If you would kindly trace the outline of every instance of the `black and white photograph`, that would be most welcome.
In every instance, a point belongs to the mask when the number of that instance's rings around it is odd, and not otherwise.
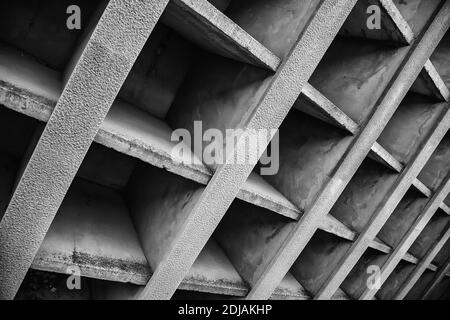
[[[178,319],[267,319],[308,306],[327,310],[315,300],[327,300],[331,307],[368,300],[375,305],[391,301],[431,300],[447,303],[450,293],[450,0],[0,0],[0,308],[31,309],[24,306],[35,300],[146,300],[142,306]]]

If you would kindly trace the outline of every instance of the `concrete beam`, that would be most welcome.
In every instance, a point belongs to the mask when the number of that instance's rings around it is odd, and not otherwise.
[[[358,37],[391,42],[401,45],[406,45],[412,42],[414,38],[413,33],[408,24],[404,19],[402,15],[397,8],[393,1],[389,0],[363,0],[358,2],[345,24],[340,33],[346,36]],[[377,7],[382,9],[381,14],[381,29],[371,29],[367,28],[367,23],[370,12],[366,12],[371,5],[376,5]]]
[[[274,288],[273,284],[287,272],[313,235],[317,228],[317,222],[328,212],[341,193],[363,159],[367,154],[384,127],[406,94],[408,90],[442,37],[448,27],[448,11],[450,11],[450,5],[448,1],[446,7],[424,35],[422,35],[418,43],[410,48],[405,61],[398,72],[390,87],[381,99],[365,128],[356,138],[349,150],[344,156],[334,175],[318,195],[316,201],[306,210],[293,231],[284,243],[282,248],[277,252],[250,293],[249,297],[258,298],[267,297]],[[329,294],[330,298],[335,290]]]
[[[402,285],[398,290],[393,299],[400,300],[405,298],[405,297],[415,284],[422,275],[426,269],[426,266],[431,262],[441,249],[450,237],[450,229],[448,229],[439,240],[434,245],[428,252],[422,261],[418,264],[414,270],[409,276],[408,278]]]
[[[405,254],[428,223],[439,207],[439,205],[450,191],[450,174],[439,189],[430,200],[423,211],[417,218],[411,226],[406,234],[402,238],[399,244],[395,248],[395,249],[390,255],[387,261],[381,266],[381,281],[384,282],[395,268]],[[374,289],[370,290],[368,287],[363,293],[360,298],[369,300],[375,295],[378,290]]]
[[[428,299],[431,295],[431,293],[435,290],[437,286],[444,278],[446,274],[450,269],[450,257],[446,262],[439,270],[435,275],[435,276],[432,281],[427,287],[423,294],[422,295],[421,299],[424,300]]]
[[[450,46],[449,41],[450,37],[450,33],[447,33],[444,38],[434,52],[430,59],[434,65],[437,71],[442,78],[447,87],[450,88],[450,74],[449,59]]]
[[[397,0],[392,0],[392,1],[400,12],[403,17],[407,22],[414,35],[419,35],[427,26],[434,17],[443,2],[442,0],[413,0],[409,1]]]
[[[109,111],[96,136],[94,141],[122,153],[138,159],[157,167],[164,168],[170,172],[205,185],[209,180],[212,173],[203,165],[190,164],[179,161],[171,156],[171,151],[176,143],[170,139],[172,130],[166,123],[148,114],[131,104],[116,99]],[[42,66],[25,55],[21,55],[10,48],[2,47],[0,51],[0,70],[6,71],[2,75],[13,74],[14,77],[0,78],[0,101],[7,107],[28,116],[44,122],[48,121],[60,94],[59,89],[59,74]],[[276,189],[255,173],[251,173],[237,197],[242,200],[273,211],[281,215],[297,220],[303,212],[299,209]],[[325,231],[330,232],[347,239],[353,239],[354,233],[333,217],[328,215],[323,220],[320,228]],[[304,88],[306,95],[317,102],[326,99],[308,84]],[[340,110],[336,118],[345,117]],[[39,76],[32,78],[31,74]],[[336,106],[332,110],[338,110]]]
[[[188,165],[174,161],[170,156],[170,152],[174,145],[170,140],[171,129],[163,122],[143,112],[134,105],[116,101],[111,108],[96,137],[95,141],[120,152],[126,154],[194,181],[204,184],[210,179],[211,172],[203,166]],[[0,66],[3,75],[15,75],[4,78],[4,83],[0,88],[2,103],[12,109],[47,123],[60,94],[59,74],[39,64],[30,58],[3,46],[0,51]],[[297,220],[303,212],[258,175],[252,173],[239,193],[238,198]],[[317,111],[304,109],[305,103],[296,103],[294,106],[305,112],[322,119],[318,114],[327,115],[324,120],[336,126],[345,128],[354,135],[358,129],[355,123],[321,93],[310,85],[306,83],[301,95],[312,102],[311,109],[321,109]],[[331,215],[327,215],[322,221],[319,228],[347,240],[354,240],[356,236],[355,232],[346,227]],[[379,144],[375,143],[369,156],[400,172],[403,166]],[[372,248],[388,253],[390,249],[387,245],[375,241],[370,244]],[[428,196],[432,193],[420,181],[415,180],[416,187]],[[155,29],[150,38],[155,42],[159,39],[157,35],[165,34],[160,30]],[[123,87],[131,87],[135,82],[128,83],[128,79]],[[405,259],[412,261],[417,259],[406,255]],[[151,55],[149,48],[145,53]],[[133,79],[138,76],[134,74]]]
[[[357,262],[368,246],[368,241],[372,240],[380,230],[409,187],[420,172],[433,151],[436,147],[447,131],[450,125],[450,111],[444,110],[441,114],[438,120],[438,124],[433,128],[433,132],[428,136],[425,144],[429,149],[423,149],[415,155],[411,162],[400,175],[391,190],[389,195],[384,200],[377,211],[371,218],[371,220],[354,243],[352,247],[342,260],[340,265],[333,273],[321,289],[316,298],[321,299],[325,299],[333,294]],[[439,35],[433,43],[432,49],[437,46],[438,42],[450,25],[450,2],[447,2],[431,25],[429,29],[425,34],[423,39],[417,44],[417,48],[424,45],[428,45],[427,36],[435,33]],[[424,65],[428,57],[422,61]],[[431,50],[427,52],[431,55]],[[419,75],[416,72],[415,76]]]
[[[140,3],[132,7],[123,1],[111,1],[108,5],[85,47],[67,83],[31,157],[0,224],[0,281],[2,285],[0,291],[0,299],[12,299],[17,291],[55,215],[74,176],[122,84],[168,1],[161,1],[144,4]]]
[[[449,101],[450,97],[450,92],[445,82],[436,69],[433,63],[429,59],[424,67],[424,68],[419,77],[414,84],[411,90],[420,94],[426,95],[436,99],[439,101]]]
[[[330,0],[322,3],[319,9],[289,55],[283,62],[273,77],[266,84],[259,101],[253,101],[252,107],[245,109],[242,120],[238,122],[238,126],[245,129],[278,128],[287,113],[301,92],[304,85],[318,63],[334,36],[336,31],[344,21],[355,1]],[[253,164],[239,165],[226,163],[217,167],[215,173],[203,192],[189,213],[186,221],[177,235],[176,240],[164,256],[142,294],[141,298],[160,299],[170,298],[208,239],[249,175],[253,168]],[[245,154],[245,139],[239,138],[236,148],[230,156],[234,157],[238,154]],[[321,41],[316,40],[320,33]],[[198,235],[193,240],[192,234]],[[281,277],[275,286],[281,282]]]
[[[318,299],[326,299],[330,297],[344,280],[348,274],[368,247],[369,242],[376,236],[386,222],[394,209],[398,204],[422,169],[426,162],[445,134],[450,126],[450,111],[445,110],[438,121],[438,123],[433,130],[424,143],[424,149],[420,150],[406,167],[396,180],[385,197],[380,204],[352,246],[342,259],[338,267],[329,278],[321,289],[316,297]]]
[[[162,17],[162,21],[185,37],[201,47],[209,51],[229,58],[269,69],[275,72],[280,63],[280,59],[268,49],[256,40],[224,14],[206,0],[174,0],[169,3],[166,11]]]

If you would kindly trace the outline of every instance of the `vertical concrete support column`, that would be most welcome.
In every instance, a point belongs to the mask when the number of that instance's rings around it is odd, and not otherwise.
[[[258,103],[247,112],[240,125],[243,130],[262,129],[277,129],[300,94],[304,85],[309,78],[357,0],[325,0],[288,56],[282,63]],[[209,183],[191,211],[187,219],[177,235],[175,241],[158,266],[140,297],[142,299],[169,299],[178,287],[242,186],[253,169],[253,164],[226,164],[219,165]],[[246,140],[245,135],[239,137],[235,148],[227,157],[241,157],[249,154],[245,150]],[[273,285],[277,286],[282,278]]]
[[[404,299],[409,292],[422,275],[432,261],[442,248],[446,242],[450,237],[450,228],[448,228],[444,235],[441,238],[428,252],[426,256],[419,263],[399,289],[394,297],[395,300],[400,300]]]
[[[444,265],[441,268],[436,274],[432,281],[427,287],[424,292],[421,298],[423,300],[425,300],[430,296],[433,291],[442,280],[450,269],[450,258],[448,258]]]
[[[397,246],[383,265],[381,269],[381,285],[385,282],[414,242],[428,223],[448,194],[450,190],[450,174],[441,185],[437,191],[429,201],[423,211],[413,224]],[[371,289],[367,288],[363,293],[359,299],[371,300],[379,289]]]
[[[55,108],[40,138],[16,188],[8,207],[0,224],[0,299],[12,299],[15,295],[84,157],[120,88],[166,5],[168,0],[139,1],[111,0],[91,35],[77,61]]]
[[[447,1],[438,16],[426,32],[416,44],[412,45],[405,60],[396,75],[389,89],[380,100],[374,112],[362,131],[358,135],[343,158],[339,167],[334,175],[319,194],[314,202],[305,211],[296,226],[250,292],[247,298],[258,299],[267,299],[292,265],[314,234],[321,220],[328,213],[371,148],[403,99],[448,28],[449,24],[450,2]],[[323,297],[331,298],[344,278],[340,279],[331,288],[331,282],[327,282],[324,287]],[[364,245],[371,243],[366,239]]]

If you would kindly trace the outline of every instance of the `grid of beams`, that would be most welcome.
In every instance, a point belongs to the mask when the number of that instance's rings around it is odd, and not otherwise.
[[[10,154],[1,159],[0,178],[4,175],[5,187],[0,189],[1,204],[7,203],[0,215],[0,298],[13,299],[29,268],[59,273],[76,264],[84,277],[112,281],[93,284],[99,298],[171,299],[177,289],[258,299],[342,299],[405,298],[425,272],[436,273],[422,295],[428,298],[448,273],[448,263],[434,263],[437,254],[447,255],[450,178],[448,132],[450,121],[448,78],[448,31],[450,23],[450,1],[429,1],[420,17],[401,12],[404,4],[389,0],[371,1],[362,0],[280,1],[259,6],[257,2],[189,0],[152,1],[148,4],[112,0],[92,9],[91,26],[78,40],[78,48],[62,66],[55,66],[35,49],[21,48],[8,36],[0,41],[0,102],[6,119],[34,119],[46,126],[38,125],[19,159],[22,164],[11,173],[4,170],[15,162]],[[185,127],[194,135],[193,120],[201,120],[206,128],[238,128],[251,133],[253,129],[279,129],[280,169],[274,176],[261,176],[254,164],[208,166],[199,161],[189,164],[173,157],[172,129]],[[374,1],[382,8],[382,29],[360,34],[366,23],[366,8]],[[381,268],[381,285],[375,288],[366,287],[367,267],[375,264]],[[246,137],[241,135],[228,158],[245,154]],[[405,221],[399,236],[393,231],[401,219]],[[287,11],[295,12],[294,19],[281,22]],[[287,23],[277,32],[265,25]],[[140,69],[154,66],[156,71],[143,74]],[[199,157],[202,151],[192,149],[192,157]],[[260,158],[268,142],[257,153]]]

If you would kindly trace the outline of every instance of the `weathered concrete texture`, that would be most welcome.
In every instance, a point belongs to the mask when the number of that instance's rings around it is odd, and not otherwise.
[[[367,249],[358,262],[349,273],[345,280],[342,282],[341,287],[348,295],[355,299],[359,299],[364,290],[366,289],[368,284],[372,284],[371,281],[373,281],[373,271],[371,266],[381,267],[388,257],[388,256],[375,251],[371,249]]]
[[[403,164],[407,164],[419,149],[425,139],[434,129],[436,124],[441,118],[443,113],[447,111],[448,105],[443,103],[441,104],[433,104],[430,100],[425,97],[410,93],[404,99],[383,131],[378,140],[381,145],[398,160]]]
[[[310,79],[310,83],[327,97],[348,115],[352,119],[359,124],[365,121],[370,114],[378,100],[394,75],[407,51],[407,47],[398,49],[372,41],[366,40],[360,40],[337,37],[332,44],[321,62]]]
[[[380,289],[377,293],[377,297],[383,300],[389,300],[393,299],[397,289],[400,287],[411,273],[416,266],[409,263],[404,262],[400,262],[386,280]]]
[[[410,253],[419,258],[423,258],[427,253],[430,248],[432,248],[436,241],[440,239],[443,233],[447,230],[450,217],[440,214],[435,214],[420,235],[409,249]]]
[[[153,31],[130,72],[119,93],[119,98],[136,106],[148,112],[153,116],[164,119],[176,95],[177,91],[188,71],[196,52],[195,47],[176,33],[162,24],[158,24]]]
[[[423,95],[428,96],[438,102],[449,101],[450,97],[450,92],[441,76],[440,76],[433,63],[429,60],[428,60],[419,76],[416,80],[411,88],[411,92],[414,92]]]
[[[278,128],[284,118],[300,94],[304,85],[316,66],[335,34],[354,4],[354,1],[331,0],[322,2],[317,14],[311,21],[288,57],[284,60],[261,99],[254,104],[249,106],[246,113],[240,123],[245,129]],[[189,220],[184,227],[178,241],[165,260],[164,267],[157,270],[148,285],[147,297],[158,298],[167,298],[173,293],[196,256],[223,216],[254,167],[254,164],[237,165],[228,163],[221,166],[215,173],[202,196],[192,212]],[[287,272],[289,267],[280,269],[282,276],[270,279],[270,288],[268,298]],[[239,139],[231,157],[245,150],[246,139]],[[195,221],[202,221],[201,227],[202,233],[195,239],[189,238],[190,234],[200,229]],[[314,56],[310,54],[312,47],[316,53]],[[215,215],[209,214],[214,209]],[[320,37],[321,41],[316,41]],[[252,297],[251,292],[248,297]]]
[[[447,134],[443,139],[422,171],[419,176],[419,179],[426,185],[433,190],[436,190],[450,171],[450,134]]]
[[[240,274],[250,286],[254,285],[255,281],[260,275],[261,269],[269,263],[274,254],[279,248],[286,236],[293,228],[294,222],[271,212],[240,201],[236,200],[230,207],[227,213],[215,231],[214,236],[234,265]]]
[[[59,274],[35,270],[29,270],[14,300],[88,300],[92,299],[91,291],[91,279],[85,278],[80,278],[80,289],[69,290],[67,286],[67,280],[70,275]]]
[[[56,217],[53,222],[33,263],[32,268],[60,273],[66,273],[69,267],[79,266],[82,277],[89,277],[117,282],[128,282],[140,285],[145,285],[151,276],[152,272],[142,249],[126,205],[119,192],[81,179],[76,179],[72,185]],[[234,296],[244,296],[248,290],[244,282],[229,261],[223,252],[211,239],[197,259],[181,285],[182,289],[215,293],[228,294]],[[88,161],[93,158],[88,154],[84,161]],[[110,173],[114,174],[113,168],[109,167]],[[89,176],[90,181],[97,177]]]
[[[294,276],[308,291],[313,296],[315,295],[332,271],[338,264],[341,258],[350,247],[351,243],[328,233],[317,231],[291,268],[291,272]]]
[[[126,197],[127,203],[130,209],[132,218],[145,254],[149,263],[153,270],[157,268],[160,262],[176,240],[179,231],[188,217],[190,211],[203,191],[203,187],[191,181],[183,179],[170,173],[161,170],[144,164],[140,164],[134,171],[126,190]]]
[[[426,288],[434,278],[434,272],[429,271],[425,271],[406,296],[405,300],[419,300],[423,293]]]
[[[312,17],[318,9],[320,2],[312,0],[250,0],[244,1],[236,0],[232,0],[225,12],[229,17],[253,37],[274,53],[281,58],[285,58]]]
[[[445,294],[449,293],[450,285],[450,278],[444,278],[436,285],[430,293],[425,299],[428,300],[438,300],[443,298]],[[423,300],[423,295],[421,297]],[[448,299],[444,299],[442,300],[446,300]]]
[[[275,71],[280,63],[280,59],[274,54],[252,37],[226,16],[205,0],[173,0],[169,4],[162,18],[163,23],[164,22],[185,37],[208,51],[216,53],[225,57],[262,67]]]
[[[378,237],[390,246],[395,248],[412,225],[417,217],[422,213],[424,208],[428,201],[428,199],[422,197],[416,192],[410,189],[402,199],[389,218],[378,234]]]
[[[210,240],[202,252],[199,257],[208,256],[208,260],[217,259],[213,264],[205,265],[200,269],[198,269],[197,260],[189,273],[188,278],[193,274],[198,273],[199,277],[195,281],[204,285],[198,287],[188,280],[183,282],[172,297],[171,299],[195,300],[224,299],[224,300],[233,299],[237,296],[245,296],[248,290],[239,275],[235,274],[228,269],[229,262],[223,263],[223,259],[216,256],[211,256],[211,252],[210,248],[215,241]],[[90,282],[93,299],[102,300],[126,300],[138,298],[142,291],[143,287],[134,285],[127,283],[123,283],[95,280]],[[270,299],[279,300],[305,300],[310,298],[300,284],[295,280],[291,274],[287,274]],[[342,299],[347,299],[344,293],[340,292],[334,297]],[[224,279],[215,277],[220,274],[225,275]],[[231,280],[236,280],[236,283],[227,282]],[[221,251],[221,257],[226,257]],[[218,268],[215,270],[211,270],[214,266]],[[207,273],[200,273],[207,270]],[[213,245],[217,248],[217,244]]]
[[[361,165],[329,213],[357,232],[361,232],[366,226],[373,214],[385,197],[395,181],[397,174],[378,163],[367,158]]]
[[[236,270],[232,263],[222,249],[213,238],[211,238],[196,260],[185,278],[181,287],[186,290],[197,291],[206,291],[210,292],[236,296],[243,296],[247,293],[248,289],[247,285]]]
[[[432,55],[431,60],[436,67],[437,70],[443,79],[449,89],[450,87],[450,32],[447,33],[440,43],[436,50]]]
[[[316,118],[338,127],[344,129],[353,134],[357,132],[359,126],[340,109],[319,91],[308,83],[305,86],[301,94],[294,105],[295,108]]]
[[[57,70],[61,70],[65,67],[77,45],[78,40],[91,15],[100,1],[77,0],[49,1],[34,1],[18,0],[20,1],[6,2],[4,0],[0,6],[0,38],[1,40],[34,56],[45,64]],[[66,26],[66,21],[69,16],[65,10],[71,5],[79,5],[82,15],[82,30],[69,30]]]
[[[137,160],[120,153],[113,151],[112,149],[106,148],[98,144],[92,144],[76,175],[89,181],[120,191],[126,186],[133,171],[136,165]]]
[[[380,40],[402,45],[407,44],[412,37],[412,33],[401,16],[399,15],[388,14],[386,9],[395,10],[396,6],[385,4],[391,1],[367,0],[360,0],[357,3],[340,31],[340,35],[354,37],[364,38],[376,40]],[[368,18],[373,15],[373,11],[367,12],[368,8],[374,5],[381,9],[380,29],[375,28],[371,29],[367,28]],[[393,17],[397,20],[394,22]]]
[[[444,264],[446,261],[450,256],[450,241],[449,239],[446,243],[436,256],[433,261],[433,264],[437,265],[439,268],[444,266]]]
[[[349,135],[343,130],[334,127],[300,112],[294,109],[290,111],[288,115],[280,128],[279,135],[279,170],[275,175],[265,176],[265,179],[283,194],[298,207],[303,210],[310,206],[317,194],[329,180],[333,173],[340,159],[351,142],[353,137]]]
[[[172,128],[187,128],[194,138],[194,121],[202,121],[203,131],[212,128],[221,130],[225,137],[225,130],[237,128],[240,124],[245,114],[257,103],[268,86],[271,78],[267,71],[248,65],[221,57],[206,53],[200,56],[183,83],[167,117],[167,121]],[[202,156],[203,150],[193,150],[198,156]],[[210,142],[202,142],[204,147]]]
[[[32,267],[42,270],[64,273],[71,267],[78,266],[83,276],[109,280],[124,281],[143,284],[147,281],[151,273],[129,215],[125,202],[117,191],[76,178],[59,210],[33,262]]]
[[[23,174],[0,224],[0,289],[0,298],[12,299],[17,291],[71,183],[74,176],[121,86],[166,4],[166,1],[147,3],[131,3],[118,0],[109,3],[83,51],[65,87]]]
[[[259,281],[266,285],[274,280],[277,273],[284,272],[286,266],[290,266],[293,262],[294,252],[301,252],[313,235],[314,227],[309,227],[322,215],[330,210],[334,202],[343,190],[356,169],[375,142],[382,129],[404,97],[410,87],[448,27],[448,5],[440,13],[428,30],[421,38],[422,42],[410,48],[408,61],[403,64],[397,78],[392,82],[390,87],[379,103],[376,111],[367,123],[365,129],[358,138],[356,142],[343,158],[340,167],[336,172],[332,180],[318,197],[318,201],[313,205],[310,211],[304,213],[298,225],[292,233],[292,237],[286,241],[270,268],[265,274],[264,280]],[[337,274],[324,289],[322,297],[329,298],[335,293],[347,273],[347,267],[344,276]],[[360,241],[355,249],[361,249],[356,251],[357,258],[364,252],[369,241]],[[418,159],[416,169],[420,171],[422,164],[428,154],[424,153]],[[374,228],[368,230],[370,235],[369,239],[373,239],[379,230]],[[266,290],[263,285],[251,291]],[[420,172],[412,171],[410,176],[415,176]],[[440,131],[435,138],[440,137]],[[413,180],[404,185],[410,185]],[[263,295],[249,295],[262,297]],[[395,207],[396,203],[390,206]]]
[[[210,180],[211,172],[202,164],[181,163],[181,159],[175,159],[171,153],[177,142],[171,140],[172,129],[165,122],[130,104],[116,99],[106,117],[95,139],[98,143],[148,163],[202,184],[206,184]],[[60,86],[59,73],[44,67],[26,55],[22,56],[16,51],[0,47],[0,72],[0,89],[0,100],[9,108],[42,121],[47,122],[61,91]],[[268,183],[254,173],[252,173],[238,194],[238,198],[274,211],[282,215],[297,219],[302,212]],[[325,221],[324,227],[328,230],[336,227],[333,221]]]
[[[426,25],[430,20],[436,11],[443,2],[442,0],[393,0],[393,1],[400,12],[411,28],[414,34],[417,35],[423,30]]]

